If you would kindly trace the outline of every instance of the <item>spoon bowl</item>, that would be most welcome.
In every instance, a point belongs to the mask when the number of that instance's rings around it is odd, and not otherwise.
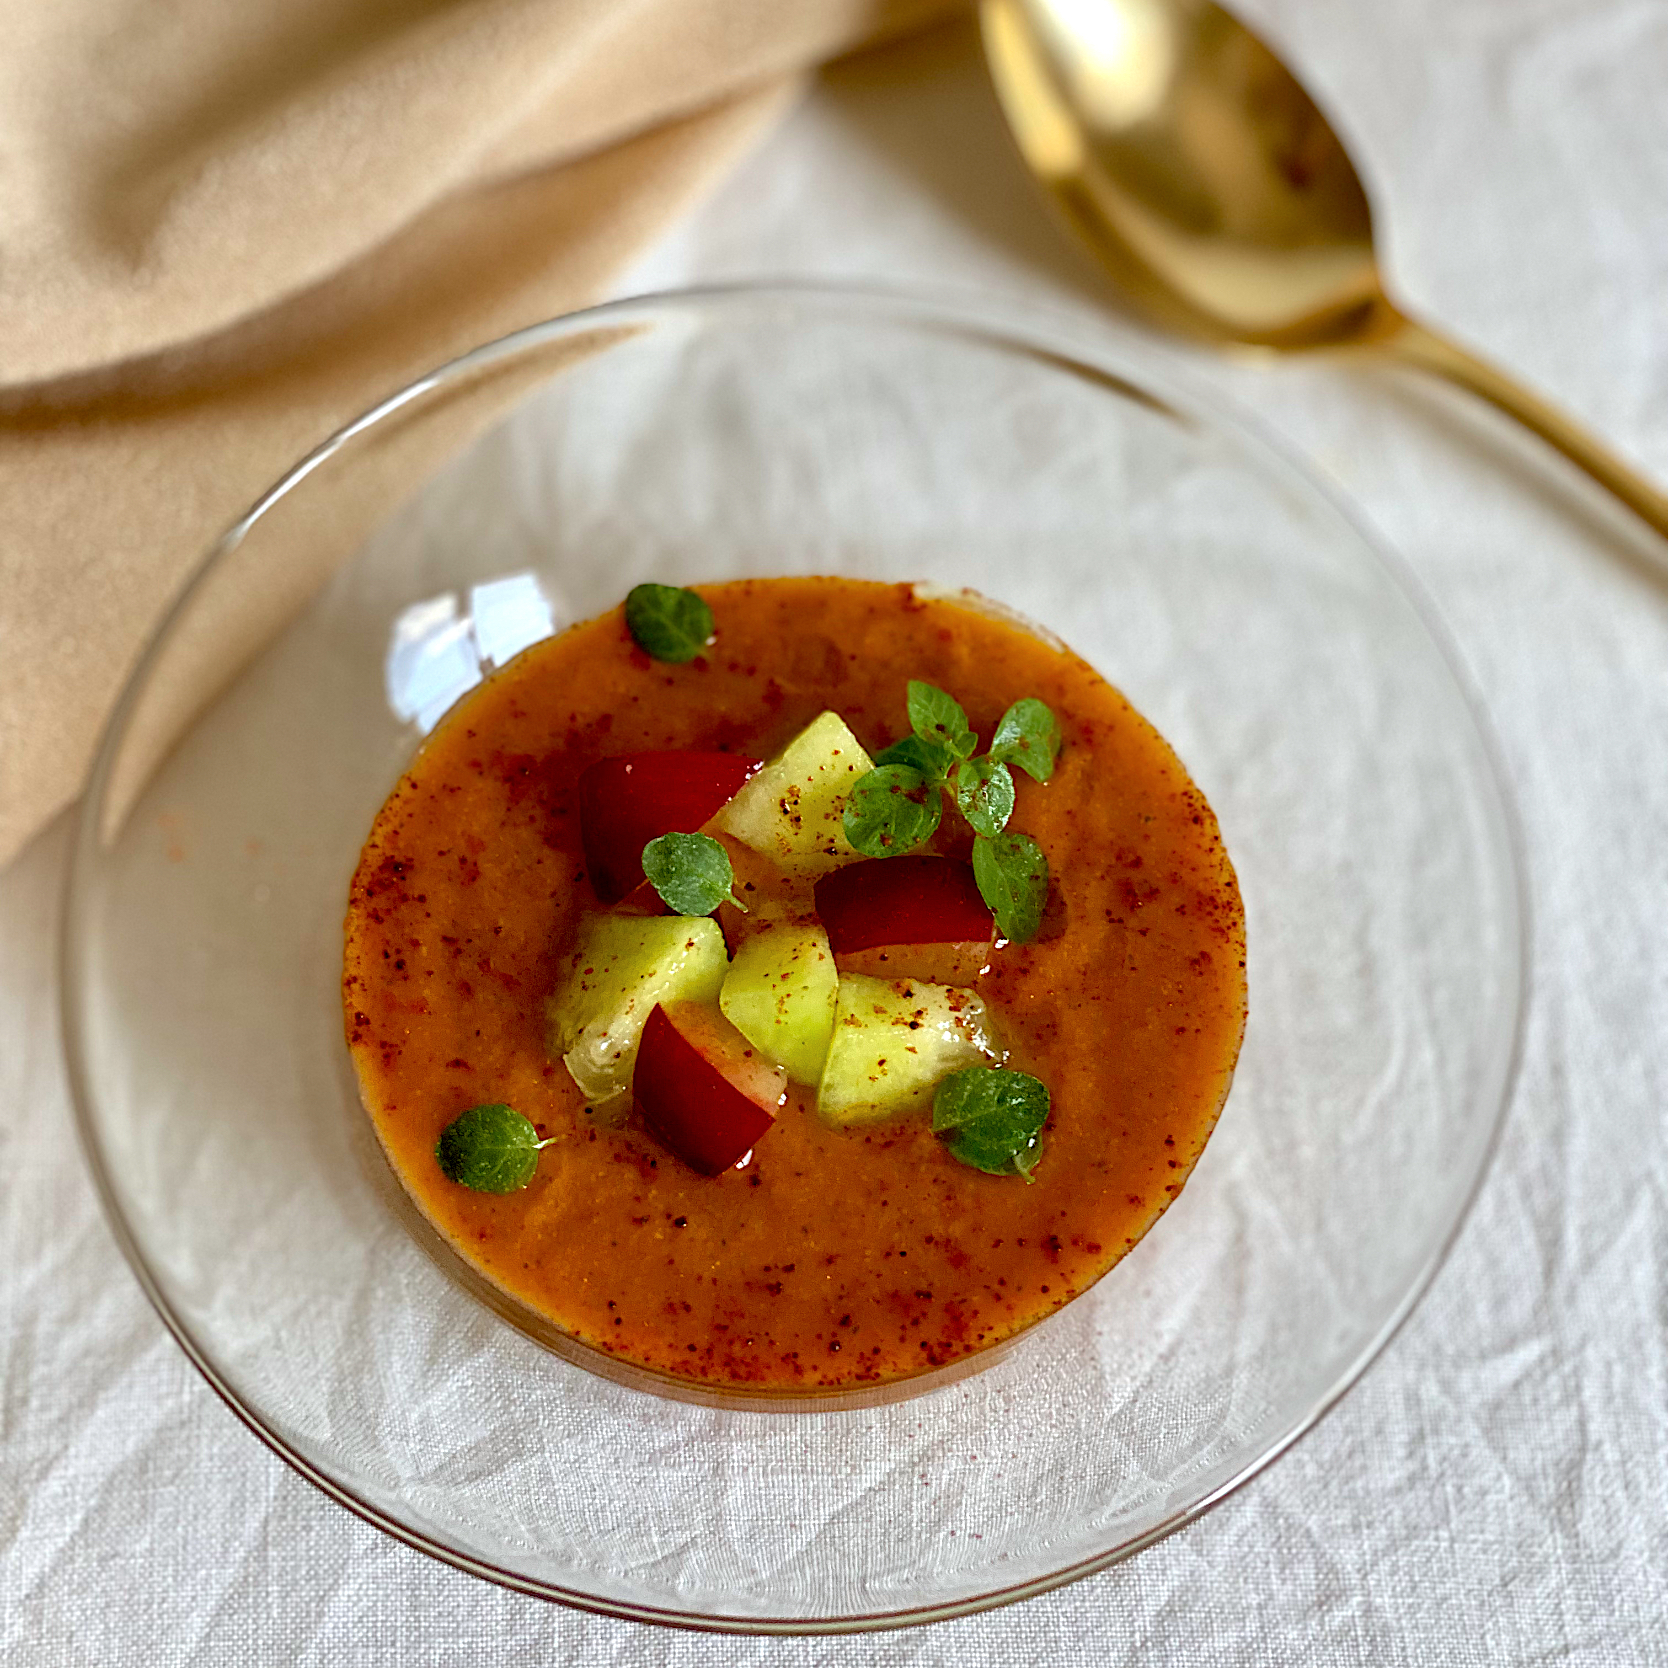
[[[1214,0],[982,0],[983,38],[996,90],[1022,155],[1074,229],[1129,296],[1159,322],[1219,345],[1278,350],[1367,349],[1445,376],[1530,428],[1667,537],[1668,498],[1576,421],[1461,345],[1412,318],[1390,298],[1376,257],[1370,201],[1347,149],[1303,86],[1266,44]]]

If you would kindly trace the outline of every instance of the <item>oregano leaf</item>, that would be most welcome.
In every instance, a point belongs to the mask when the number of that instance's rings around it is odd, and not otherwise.
[[[1038,698],[1025,698],[1013,704],[1003,716],[992,739],[989,757],[1018,765],[1040,783],[1049,781],[1062,746],[1058,724],[1050,708]]]
[[[699,833],[672,832],[648,841],[642,852],[643,874],[670,910],[679,915],[702,916],[710,914],[728,899],[741,907],[733,892],[734,874],[728,854],[720,841]]]
[[[1028,1074],[999,1067],[976,1066],[951,1074],[939,1084],[934,1096],[932,1126],[958,1161],[993,1175],[1022,1175],[1027,1181],[1041,1154],[1040,1133],[1050,1113],[1050,1094],[1045,1084]]]
[[[959,703],[941,689],[919,680],[910,680],[907,687],[907,708],[913,731],[922,742],[944,748],[955,758],[964,759],[972,755],[977,746],[977,736],[969,727],[965,713]]]
[[[636,644],[656,660],[684,664],[695,657],[714,635],[714,618],[708,604],[693,590],[650,583],[636,585],[626,596],[624,610],[627,627]]]
[[[936,782],[929,781],[920,771],[901,764],[878,766],[856,780],[842,816],[846,839],[857,851],[868,857],[900,856],[916,847],[936,830],[942,815],[942,794]]]
[[[1012,813],[1015,801],[1015,788],[1011,773],[1006,764],[987,758],[967,761],[958,766],[954,780],[956,804],[977,835],[993,837],[1002,832]]]
[[[877,767],[895,764],[918,770],[927,781],[943,781],[956,761],[956,756],[946,747],[938,743],[925,741],[914,734],[901,739],[875,756],[873,762]]]
[[[526,1118],[506,1104],[484,1104],[465,1111],[444,1129],[435,1148],[435,1157],[443,1173],[453,1182],[476,1191],[505,1194],[525,1188],[534,1176],[539,1148],[552,1142],[540,1140],[535,1128]]]
[[[1026,942],[1033,938],[1040,926],[1048,890],[1049,872],[1046,858],[1036,841],[1025,835],[1004,833],[995,837],[980,836],[974,840],[973,857],[974,876],[982,897],[991,909],[1001,935],[1012,942]]]

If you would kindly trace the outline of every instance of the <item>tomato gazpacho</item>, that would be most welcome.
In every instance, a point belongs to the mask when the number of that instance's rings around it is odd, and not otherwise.
[[[464,1259],[515,1300],[580,1344],[693,1389],[792,1396],[888,1385],[967,1360],[1053,1313],[1108,1272],[1176,1197],[1212,1131],[1230,1084],[1247,1014],[1243,908],[1215,817],[1168,745],[1110,684],[1067,648],[974,595],[829,577],[635,589],[622,607],[531,648],[456,705],[425,743],[375,819],[350,889],[343,984],[346,1030],[365,1106],[395,1171],[419,1208]]]

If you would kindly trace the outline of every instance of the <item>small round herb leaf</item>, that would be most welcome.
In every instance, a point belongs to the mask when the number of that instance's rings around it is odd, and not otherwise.
[[[1034,839],[1022,834],[1004,834],[994,838],[976,837],[973,852],[974,877],[983,898],[994,914],[1001,936],[1013,942],[1026,942],[1034,937],[1041,923],[1042,911],[1047,898],[1049,869],[1046,858]]]
[[[950,1075],[940,1083],[934,1097],[932,1125],[956,1159],[969,1166],[996,1175],[1021,1175],[1028,1180],[1041,1154],[1040,1133],[1050,1113],[1049,1091],[1041,1081],[1027,1074],[998,1067],[974,1067]]]
[[[1038,782],[1046,782],[1052,773],[1062,743],[1057,722],[1050,708],[1042,700],[1027,698],[1014,703],[1003,716],[994,735],[989,756],[994,759],[1007,760],[1025,770]]]
[[[911,735],[901,739],[875,756],[874,763],[877,767],[901,765],[920,772],[924,779],[930,782],[943,782],[956,762],[956,756],[939,743],[924,741],[919,736]]]
[[[957,769],[954,784],[957,805],[977,835],[993,837],[1001,833],[1013,811],[1015,799],[1014,782],[1008,766],[988,758],[963,762]]]
[[[505,1194],[525,1188],[534,1177],[539,1149],[550,1142],[541,1142],[532,1123],[506,1104],[485,1104],[467,1110],[444,1129],[435,1149],[436,1160],[445,1175],[453,1182],[477,1191]]]
[[[910,680],[907,687],[907,707],[912,728],[923,742],[947,749],[954,757],[964,759],[972,755],[977,746],[977,736],[969,727],[964,710],[954,699],[941,689],[919,680]]]
[[[921,772],[904,765],[890,764],[876,768],[856,780],[842,818],[847,841],[864,856],[885,857],[905,854],[930,836],[938,826],[942,813],[942,795],[938,783],[928,781]]]
[[[689,662],[707,644],[714,634],[714,618],[706,602],[692,590],[648,583],[635,586],[628,594],[624,605],[627,628],[638,646],[655,659],[675,663]]]
[[[734,874],[728,854],[720,841],[698,833],[670,832],[646,843],[641,856],[644,874],[668,908],[679,915],[702,916],[711,914],[724,901],[740,902],[733,896]]]

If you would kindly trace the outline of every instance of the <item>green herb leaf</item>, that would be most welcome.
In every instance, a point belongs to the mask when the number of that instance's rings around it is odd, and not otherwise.
[[[1061,745],[1060,730],[1051,709],[1039,699],[1025,698],[1012,705],[1001,719],[992,741],[989,757],[1018,765],[1039,782],[1046,782],[1052,774]]]
[[[1005,764],[986,758],[963,762],[957,769],[955,777],[955,796],[958,807],[977,835],[993,837],[1001,833],[1013,811],[1015,800],[1015,788],[1011,773]]]
[[[1040,1133],[1050,1113],[1050,1094],[1045,1084],[1030,1075],[997,1067],[973,1067],[950,1075],[939,1084],[934,1097],[932,1127],[945,1142],[953,1156],[966,1165],[996,1175],[1020,1175],[1028,1179],[1041,1154]]]
[[[889,764],[870,771],[856,780],[842,818],[847,841],[859,852],[870,857],[897,856],[912,850],[934,832],[942,816],[942,796],[938,784],[927,780],[920,771],[904,765]]]
[[[974,877],[983,898],[994,914],[1001,936],[1013,942],[1028,942],[1039,928],[1048,890],[1049,874],[1046,858],[1034,839],[1022,834],[1004,834],[994,838],[976,837],[973,852]]]
[[[876,755],[873,762],[877,767],[900,765],[919,771],[926,780],[940,782],[945,781],[957,757],[946,747],[934,742],[923,741],[920,737],[912,735],[903,738]]]
[[[967,759],[977,748],[977,735],[969,728],[963,708],[943,690],[919,680],[910,680],[907,687],[907,708],[912,728],[923,742],[945,748],[956,758]]]
[[[689,662],[714,635],[714,618],[706,602],[692,590],[649,583],[636,586],[628,593],[624,607],[627,627],[638,646],[655,659],[673,663]]]
[[[712,914],[726,899],[745,909],[733,892],[734,874],[728,854],[720,842],[701,833],[670,832],[648,842],[642,852],[643,873],[670,910],[680,915],[701,916]]]
[[[443,1173],[453,1182],[475,1190],[503,1195],[527,1187],[536,1171],[538,1151],[552,1141],[540,1141],[532,1123],[506,1104],[487,1104],[468,1109],[443,1130],[434,1152]]]

